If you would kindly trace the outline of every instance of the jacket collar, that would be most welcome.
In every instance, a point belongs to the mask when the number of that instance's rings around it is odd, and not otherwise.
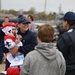
[[[18,34],[22,35],[22,36],[27,34],[29,31],[29,29],[24,33],[21,32],[19,28],[18,30]]]
[[[70,29],[75,29],[75,25],[73,25],[68,28]]]

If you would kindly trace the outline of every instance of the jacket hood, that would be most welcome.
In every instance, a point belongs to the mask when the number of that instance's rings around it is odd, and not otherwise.
[[[55,46],[51,43],[37,43],[39,44],[35,47],[35,51],[36,49],[41,55],[50,60],[55,59],[57,56],[57,50]]]

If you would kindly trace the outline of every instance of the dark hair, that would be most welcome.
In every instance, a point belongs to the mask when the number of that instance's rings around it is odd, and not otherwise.
[[[9,17],[8,16],[4,17],[9,19]]]
[[[71,27],[71,25],[75,25],[75,20],[69,21],[67,20],[68,23]],[[66,21],[66,20],[65,19],[65,21]]]
[[[54,35],[54,30],[52,26],[48,24],[46,24],[41,26],[40,26],[38,30],[38,36],[41,41],[44,42],[49,43],[47,42],[52,42]]]
[[[34,19],[32,15],[28,15],[28,17],[30,17],[33,22],[34,20]]]

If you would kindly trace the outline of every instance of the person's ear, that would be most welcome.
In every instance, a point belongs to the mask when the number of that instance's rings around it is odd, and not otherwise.
[[[27,26],[29,29],[29,24]]]
[[[65,21],[66,25],[68,24],[68,21]]]
[[[67,29],[68,29],[70,25],[69,25],[68,21],[64,21],[66,22],[66,25]]]
[[[18,24],[19,29],[21,26],[21,24]]]
[[[37,35],[37,41],[40,42],[41,42],[41,40]]]

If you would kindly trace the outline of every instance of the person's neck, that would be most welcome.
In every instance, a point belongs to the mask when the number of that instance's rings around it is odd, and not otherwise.
[[[24,33],[28,31],[29,29],[24,30],[26,31],[20,30],[22,34],[23,33]]]

